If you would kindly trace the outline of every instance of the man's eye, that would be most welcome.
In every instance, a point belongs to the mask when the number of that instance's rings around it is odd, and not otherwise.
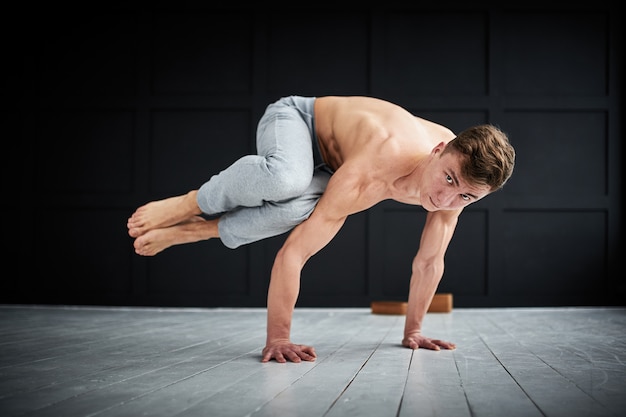
[[[461,198],[466,201],[469,201],[470,199],[470,197],[469,196],[465,194],[461,194]]]
[[[446,181],[451,184],[452,184],[453,181],[451,176],[450,175],[446,175]]]

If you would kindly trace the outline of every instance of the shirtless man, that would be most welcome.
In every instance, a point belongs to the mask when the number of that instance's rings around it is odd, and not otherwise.
[[[455,344],[421,335],[421,325],[444,272],[444,256],[463,208],[501,188],[513,172],[515,153],[505,134],[491,125],[476,126],[456,135],[447,128],[415,116],[395,104],[369,97],[285,97],[270,105],[259,123],[257,134],[257,155],[245,156],[195,190],[183,195],[149,203],[137,209],[126,224],[137,255],[152,256],[173,245],[218,238],[230,249],[291,230],[273,265],[267,303],[267,338],[261,361],[295,362],[316,360],[314,347],[291,343],[290,336],[292,316],[299,293],[300,275],[305,263],[333,239],[349,215],[365,210],[386,199],[421,206],[428,212],[417,253],[413,260],[407,311],[402,345],[408,348],[455,349]]]

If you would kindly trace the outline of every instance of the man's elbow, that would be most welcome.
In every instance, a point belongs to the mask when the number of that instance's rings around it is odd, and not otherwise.
[[[414,275],[421,276],[437,276],[441,277],[443,275],[444,267],[444,262],[443,258],[438,257],[434,257],[424,258],[418,256],[413,260],[412,267],[412,271]]]
[[[275,266],[280,266],[283,268],[291,268],[295,267],[301,270],[311,256],[305,253],[296,245],[290,244],[290,242],[286,242],[277,253],[274,262]]]

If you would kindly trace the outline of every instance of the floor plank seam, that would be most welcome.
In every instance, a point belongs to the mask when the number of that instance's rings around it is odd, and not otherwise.
[[[520,389],[526,397],[536,408],[540,412],[542,416],[547,417],[545,413],[532,397],[528,391],[523,387],[510,371],[496,354],[491,347],[484,338],[480,331],[471,324],[469,325],[477,336],[500,366],[502,367],[512,380]],[[506,333],[507,332],[495,323],[487,316],[486,320],[490,322],[501,331]]]
[[[49,407],[56,406],[63,403],[91,393],[136,379],[153,373],[158,372],[186,363],[196,357],[192,357],[154,369],[127,377],[107,384],[102,385],[59,401],[49,403],[33,411],[42,410]],[[125,404],[176,384],[193,377],[209,371],[240,358],[247,356],[259,350],[256,348],[252,350],[215,365],[173,382],[141,394],[122,402],[90,414],[87,417],[95,416],[113,408],[119,407]],[[255,335],[248,338],[253,340]],[[156,357],[161,356],[155,354]]]
[[[382,345],[383,341],[387,338],[396,323],[394,322],[389,328],[385,334],[380,341],[372,351],[354,375],[342,390],[340,394],[337,397],[331,404],[322,417],[325,417],[332,410],[335,405],[348,389],[375,353],[380,346]]]
[[[411,354],[406,374],[404,386],[403,390],[398,407],[396,415],[396,417],[400,417],[403,403],[407,388],[408,384],[409,376],[411,367],[415,353],[414,349],[411,353]]]
[[[470,417],[474,417],[475,413],[472,409],[472,407],[469,399],[468,396],[466,387],[464,385],[462,374],[456,357],[453,352],[454,363],[457,374],[459,378],[459,384],[461,389],[462,389],[465,401]]]
[[[318,366],[327,361],[333,358],[338,352],[352,341],[359,333],[355,332],[350,338],[343,343],[338,346],[335,350],[322,359],[316,360],[315,359],[314,366],[308,370],[297,378],[288,386],[287,386],[282,390],[274,395],[273,397],[257,407],[256,409],[245,415],[245,417],[250,417],[257,413],[273,401],[275,400],[282,394],[288,390],[294,385],[296,384],[312,371]],[[314,309],[310,309],[308,310],[315,311]],[[298,312],[302,312],[301,308]]]
[[[249,355],[253,352],[257,352],[257,348],[253,350],[234,357],[228,360],[189,375],[154,389],[144,392],[139,395],[135,396],[106,408],[98,410],[97,412],[86,415],[85,417],[93,417],[117,407],[120,407],[144,397],[165,389],[174,385],[190,379],[233,361]],[[114,385],[118,383],[125,382],[134,378],[142,376],[142,375],[137,375],[125,380],[118,381],[109,385]],[[175,365],[166,367],[145,373],[143,375],[148,374],[152,372],[156,372]],[[189,408],[190,408],[195,404],[191,404]],[[176,365],[181,363],[179,361]],[[105,388],[105,386],[100,388]],[[184,412],[185,410],[180,411]]]
[[[510,377],[514,382],[517,385],[527,398],[537,409],[542,415],[542,416],[547,417],[547,416],[540,406],[535,401],[530,394],[519,382],[491,348],[481,334],[477,332],[478,337],[498,363]]]
[[[508,335],[511,339],[515,340],[517,344],[531,354],[538,360],[578,390],[592,401],[602,408],[609,412],[611,411],[606,407],[592,395],[591,395],[574,380],[560,371],[545,360],[530,347],[524,344],[523,340],[519,340],[506,329],[500,326],[490,318],[486,319],[499,329],[504,333]],[[509,371],[491,349],[490,350],[493,355],[509,374],[526,395],[531,398],[528,392],[523,389],[514,376]],[[588,362],[590,361],[585,355],[576,354],[581,358]],[[536,404],[535,404],[540,411],[542,409]],[[478,336],[482,339],[482,337]],[[544,414],[542,410],[542,414]]]

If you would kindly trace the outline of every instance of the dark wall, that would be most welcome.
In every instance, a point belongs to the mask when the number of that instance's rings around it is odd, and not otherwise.
[[[4,118],[3,163],[4,277],[0,282],[0,303],[27,303],[196,306],[264,306],[271,265],[284,235],[231,251],[215,241],[173,247],[153,258],[135,256],[125,222],[139,204],[193,190],[242,154],[254,152],[254,128],[266,105],[285,95],[369,95],[391,100],[419,115],[458,130],[489,121],[508,133],[518,153],[515,173],[504,189],[469,207],[463,215],[446,257],[446,272],[439,290],[454,293],[456,306],[624,305],[626,290],[622,270],[623,51],[621,10],[607,1],[590,1],[556,9],[545,2],[506,2],[506,7],[477,2],[434,2],[429,6],[330,7],[241,9],[173,2],[144,7],[102,5],[71,9],[7,8],[4,18],[16,25],[4,33]],[[406,299],[411,260],[417,250],[425,213],[421,208],[386,202],[350,218],[338,236],[306,265],[302,278],[300,306],[367,306],[373,299]]]

